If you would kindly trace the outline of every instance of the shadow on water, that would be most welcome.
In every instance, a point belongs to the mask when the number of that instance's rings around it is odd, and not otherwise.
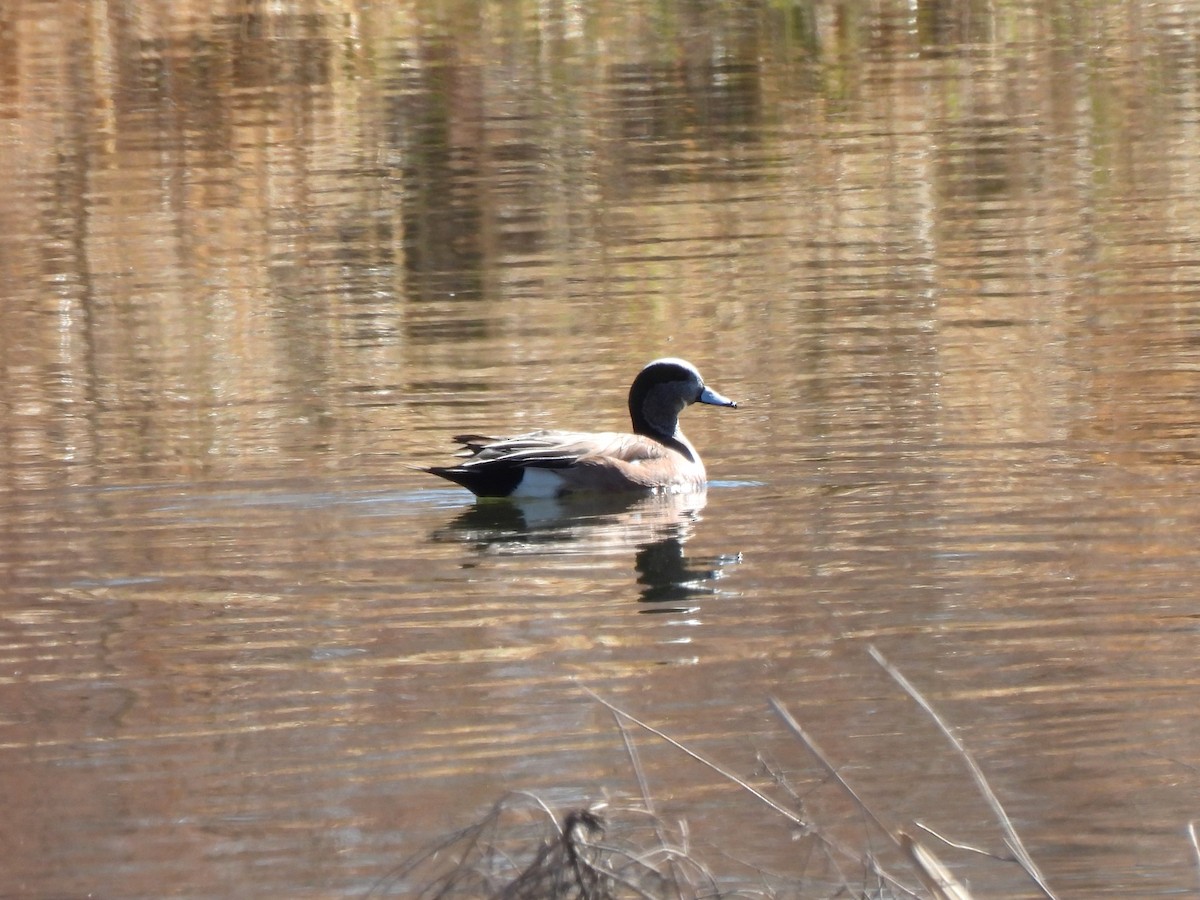
[[[648,605],[641,612],[682,612],[688,608],[678,605],[698,596],[718,594],[713,582],[721,578],[725,567],[740,560],[739,555],[725,555],[703,560],[690,559],[683,551],[708,500],[705,492],[682,495],[656,495],[648,497],[594,496],[556,500],[515,501],[510,499],[481,500],[431,535],[431,541],[469,543],[478,555],[615,554],[633,551],[632,561],[640,591],[639,601]]]

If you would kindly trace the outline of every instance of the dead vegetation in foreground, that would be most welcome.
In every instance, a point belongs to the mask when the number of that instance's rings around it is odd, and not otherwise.
[[[787,729],[801,741],[837,785],[892,848],[891,859],[903,861],[898,869],[885,869],[875,852],[844,846],[798,812],[779,803],[723,768],[593,693],[593,698],[614,713],[642,792],[641,807],[609,810],[603,805],[571,810],[560,816],[538,797],[522,793],[504,797],[478,822],[409,861],[374,887],[371,896],[389,896],[395,891],[424,900],[487,898],[494,900],[696,900],[718,898],[911,898],[970,900],[971,893],[934,854],[930,844],[938,843],[1019,865],[1036,893],[1052,900],[1056,897],[1037,867],[975,761],[942,718],[912,684],[873,647],[871,656],[927,713],[954,747],[997,819],[1009,854],[1001,857],[951,841],[916,823],[912,832],[887,826],[868,806],[811,737],[777,699],[769,702]],[[684,822],[672,827],[657,815],[642,772],[629,725],[655,735],[761,801],[807,843],[806,864],[799,873],[772,874],[723,856],[720,878],[695,857]],[[1193,822],[1188,830],[1200,869],[1200,847]]]

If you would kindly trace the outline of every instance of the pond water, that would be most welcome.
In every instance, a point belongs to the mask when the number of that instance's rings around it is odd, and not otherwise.
[[[561,810],[606,798],[615,807],[641,802],[635,770],[605,698],[787,803],[848,846],[882,852],[879,837],[767,705],[776,697],[813,735],[876,814],[895,828],[917,820],[952,838],[1003,853],[1003,834],[956,751],[867,652],[874,645],[925,693],[971,751],[1058,896],[1171,896],[1196,890],[1198,866],[1185,828],[1200,817],[1200,414],[1200,5],[1193,2],[832,3],[152,2],[125,3],[11,4],[0,10],[0,676],[0,894],[16,897],[331,896],[415,891],[395,874],[405,858],[475,820],[507,791],[529,790]],[[554,427],[624,429],[627,385],[647,360],[686,356],[740,409],[691,408],[682,421],[713,479],[706,495],[616,503],[489,505],[412,467],[451,459],[450,435]],[[651,734],[634,733],[649,791],[663,816],[686,820],[699,855],[817,880],[802,836],[760,802]],[[937,847],[982,896],[1038,896],[1017,867]]]

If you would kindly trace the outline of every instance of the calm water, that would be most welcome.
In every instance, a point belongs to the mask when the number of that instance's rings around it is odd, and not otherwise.
[[[385,885],[406,857],[476,818],[507,790],[532,790],[554,806],[639,797],[619,729],[587,687],[782,798],[794,789],[808,818],[852,847],[882,851],[878,838],[766,706],[777,696],[821,743],[880,817],[1002,851],[1002,834],[948,742],[866,653],[876,645],[931,698],[974,754],[1051,884],[1062,897],[1163,896],[1196,891],[1198,869],[1184,828],[1200,816],[1200,412],[1200,5],[1193,3],[469,3],[12,4],[0,10],[0,666],[0,896],[352,896]],[[625,426],[624,393],[639,366],[662,354],[689,357],[740,410],[689,409],[683,422],[715,480],[705,496],[608,505],[473,505],[470,495],[408,467],[446,460],[453,432]],[[656,739],[640,736],[641,759],[660,812],[687,820],[699,854],[719,871],[723,853],[798,879],[822,877],[804,844],[768,809]],[[1034,895],[1014,866],[944,851],[982,897]]]

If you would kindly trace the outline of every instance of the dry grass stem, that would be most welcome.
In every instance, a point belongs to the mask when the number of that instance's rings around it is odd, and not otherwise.
[[[657,815],[654,803],[635,743],[622,715],[615,710],[610,710],[623,742],[635,775],[645,810],[650,816],[655,828],[655,832],[660,845],[666,847],[668,840],[665,827]],[[667,864],[674,867],[674,858],[672,854]],[[683,836],[686,845],[686,830]]]
[[[869,819],[899,847],[900,842],[892,831],[859,796],[809,734],[804,730],[780,701],[772,697],[767,701],[784,723],[786,727],[796,735],[811,753],[821,764]]]
[[[922,882],[937,900],[972,900],[970,893],[937,858],[928,848],[918,842],[905,832],[900,830],[898,837],[901,848],[909,859]]]
[[[1187,829],[1191,841],[1198,872],[1200,876],[1200,840],[1198,840],[1195,820],[1188,823]]]
[[[932,828],[919,821],[914,820],[912,824],[944,844],[955,849],[961,850],[1004,862],[1012,862],[1013,858],[1009,856],[1001,856],[984,849],[967,844],[955,841],[941,834]]]
[[[1056,898],[1036,864],[1026,849],[998,798],[992,790],[982,771],[963,744],[929,702],[903,674],[888,661],[876,647],[870,646],[868,651],[872,657],[927,713],[955,748],[968,768],[979,789],[997,817],[1006,836],[1006,844],[1013,853],[1016,860],[1031,878],[1046,897],[1052,900]]]
[[[614,713],[637,725],[644,730],[658,737],[698,762],[745,790],[797,826],[804,827],[805,823],[800,817],[790,810],[782,806],[735,775],[697,753],[663,732],[617,707],[585,687],[584,689],[591,697]]]
[[[776,698],[769,698],[769,703],[788,729],[793,732],[866,816],[898,847],[903,847],[897,836],[858,795],[837,769],[829,758],[784,706]],[[869,867],[875,874],[910,896],[917,896],[912,890],[880,867],[876,861],[854,853],[840,844],[830,842],[830,845],[846,856],[858,859]]]
[[[903,897],[939,900],[972,900],[968,890],[927,846],[905,831],[891,829],[853,788],[834,763],[778,699],[770,698],[770,706],[865,817],[868,849],[851,848],[735,774],[584,687],[586,693],[612,713],[628,754],[643,806],[613,809],[611,823],[600,815],[606,805],[593,805],[559,814],[533,793],[513,793],[498,801],[480,821],[403,864],[373,887],[370,896],[402,895],[420,900],[627,900],[715,900],[722,897],[795,898],[806,896],[851,896],[874,899]],[[652,734],[758,800],[798,829],[790,837],[803,841],[801,854],[791,854],[787,874],[772,873],[740,860],[718,846],[718,854],[739,866],[738,876],[720,881],[691,855],[686,821],[670,827],[659,817],[631,725]],[[959,753],[1004,829],[1009,850],[1045,896],[1055,900],[977,764],[929,702],[873,647],[870,655],[925,710]],[[869,848],[876,828],[889,838],[898,859],[907,862],[909,879],[924,887],[909,887],[884,869]],[[976,848],[949,840],[919,822],[914,825],[950,847],[994,857]],[[1186,826],[1200,872],[1200,845],[1195,821]],[[799,795],[787,786],[799,810]],[[773,773],[777,783],[786,783],[780,773]],[[848,859],[860,868],[850,873]]]
[[[616,706],[585,687],[587,693],[617,716],[624,718],[663,740],[695,760],[743,789],[798,826],[805,827],[823,846],[837,854],[856,861],[868,872],[886,882],[905,896],[918,897],[916,893],[897,878],[885,870],[873,857],[852,851],[844,845],[824,835],[815,832],[801,817],[776,802],[743,780],[666,734]],[[892,840],[896,840],[874,814],[866,806],[820,753],[816,751],[816,755],[822,760],[844,788],[870,817]],[[779,706],[782,713],[799,730],[798,724]],[[816,747],[809,741],[810,748]]]

